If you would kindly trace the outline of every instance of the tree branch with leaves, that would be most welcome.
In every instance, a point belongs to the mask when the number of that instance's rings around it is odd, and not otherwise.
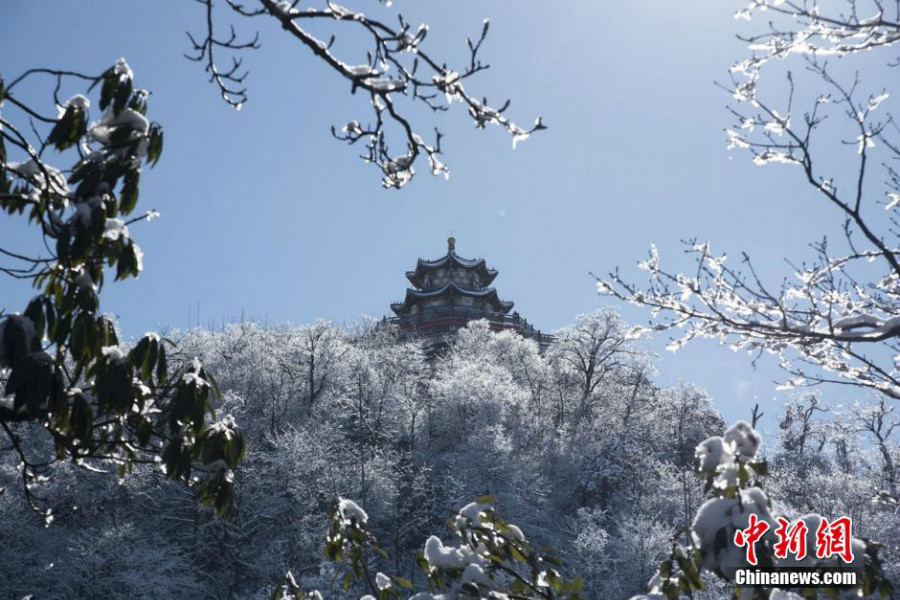
[[[457,539],[455,543],[446,544],[437,536],[431,535],[416,560],[427,581],[428,591],[413,593],[414,585],[407,579],[378,572],[372,576],[368,558],[374,553],[387,557],[368,527],[368,515],[353,501],[341,498],[329,509],[330,526],[324,553],[330,560],[345,564],[344,587],[349,589],[354,580],[364,581],[371,593],[363,596],[363,600],[402,600],[408,593],[411,600],[454,600],[458,598],[513,598],[519,600],[545,600],[560,599],[577,600],[581,598],[581,579],[565,580],[557,569],[563,563],[549,551],[534,548],[518,527],[503,520],[492,505],[494,497],[483,497],[459,510],[448,522]],[[318,591],[302,591],[289,571],[282,586],[273,593],[273,600],[293,599],[298,600],[322,598]]]
[[[185,480],[195,487],[199,498],[225,515],[231,507],[233,472],[245,453],[242,434],[231,419],[216,420],[213,405],[218,393],[214,378],[196,361],[171,365],[166,355],[167,341],[151,332],[129,347],[120,342],[113,319],[101,311],[99,295],[110,270],[117,281],[139,276],[143,255],[128,226],[155,216],[154,210],[135,217],[143,165],[156,165],[163,148],[163,128],[147,119],[148,92],[133,87],[133,73],[124,59],[98,75],[34,68],[0,86],[0,206],[12,219],[22,214],[35,229],[45,252],[35,256],[7,247],[1,248],[4,274],[30,282],[39,292],[21,313],[0,318],[0,377],[5,385],[0,395],[0,434],[7,439],[0,450],[15,454],[22,474],[22,489],[31,506],[50,520],[51,511],[38,493],[39,484],[51,475],[54,463],[68,459],[86,470],[116,470],[121,478],[137,464],[158,464],[170,478]],[[19,99],[19,87],[35,79],[51,82],[55,117]],[[102,112],[96,121],[91,121],[91,93]],[[63,102],[60,91],[73,87],[83,89]],[[72,166],[60,168],[50,163],[64,161]]]

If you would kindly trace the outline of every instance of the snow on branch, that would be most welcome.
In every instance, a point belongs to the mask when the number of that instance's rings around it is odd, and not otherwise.
[[[384,558],[388,557],[367,525],[367,517],[363,509],[350,500],[340,498],[329,510],[330,527],[326,540],[325,555],[331,560],[345,565],[344,585],[347,590],[355,579],[365,582],[371,593],[360,600],[379,598],[383,600],[453,600],[469,598],[503,598],[512,597],[522,600],[582,600],[582,579],[568,580],[556,569],[562,562],[546,548],[536,548],[528,541],[520,528],[503,520],[492,504],[496,499],[492,496],[484,496],[468,504],[447,520],[456,538],[446,543],[436,535],[429,536],[416,561],[426,579],[428,591],[414,592],[414,583],[402,576],[392,576],[379,572],[372,576],[366,552],[372,551]],[[273,600],[321,600],[322,596],[318,591],[307,591],[300,587],[292,574],[287,572],[282,585],[272,595]]]
[[[773,58],[783,58],[790,54],[817,54],[821,56],[839,56],[894,44],[900,41],[900,3],[880,0],[847,0],[827,3],[814,0],[753,0],[735,15],[735,19],[750,20],[757,15],[768,12],[784,17],[777,23],[770,21],[768,33],[742,37],[751,49],[760,53],[758,57],[751,59],[749,63],[758,66]],[[835,10],[835,5],[843,5],[842,9]]]
[[[655,265],[650,270],[650,283],[643,288],[626,281],[616,270],[605,279],[598,278],[598,289],[601,293],[650,308],[653,330],[677,332],[668,347],[673,352],[695,338],[715,338],[735,351],[744,350],[757,356],[764,352],[775,354],[791,376],[786,386],[813,385],[827,381],[851,384],[873,389],[895,398],[900,398],[900,374],[896,363],[885,364],[877,347],[885,347],[894,354],[900,354],[900,317],[896,314],[900,291],[897,274],[892,271],[873,285],[859,283],[853,269],[867,269],[870,262],[881,255],[876,251],[831,258],[826,240],[813,245],[818,257],[814,263],[801,266],[776,289],[768,288],[758,277],[749,256],[742,255],[742,270],[727,266],[727,256],[711,253],[708,243],[684,242],[697,265],[692,272],[672,272]],[[894,249],[893,256],[900,256],[900,250]]]
[[[852,551],[849,565],[834,556],[821,557],[812,551],[799,556],[779,552],[778,525],[790,522],[777,512],[778,506],[763,486],[769,471],[767,462],[758,455],[761,437],[750,424],[739,420],[722,435],[708,438],[697,446],[698,475],[705,480],[708,498],[696,513],[691,524],[672,537],[671,551],[647,585],[647,594],[633,597],[632,600],[654,600],[688,598],[709,588],[704,578],[710,574],[735,585],[734,598],[758,597],[773,600],[799,600],[801,596],[790,591],[772,587],[750,587],[737,584],[737,571],[763,565],[779,568],[853,569],[859,577],[856,587],[847,590],[848,596],[867,596],[869,590],[877,590],[885,598],[894,590],[887,574],[882,568],[879,556],[881,545],[848,533],[847,544]],[[821,515],[811,513],[798,518],[812,539],[826,519]],[[756,528],[758,523],[759,538],[749,542],[750,551],[745,551],[744,535]],[[804,597],[817,597],[825,588],[804,589]]]
[[[445,112],[456,102],[466,109],[478,129],[495,124],[511,135],[513,148],[533,133],[546,127],[539,117],[530,127],[522,127],[506,117],[509,100],[498,106],[474,95],[467,88],[468,79],[490,67],[481,60],[480,52],[489,30],[489,21],[485,19],[478,37],[467,39],[469,57],[466,64],[454,69],[444,60],[430,54],[423,48],[430,28],[427,24],[414,25],[397,13],[395,25],[329,1],[317,7],[284,0],[257,0],[251,8],[234,0],[226,0],[232,12],[243,17],[268,17],[276,19],[284,30],[350,83],[350,93],[360,92],[368,97],[373,120],[366,124],[353,120],[342,126],[331,128],[334,137],[351,145],[362,144],[365,148],[362,159],[377,166],[382,171],[384,187],[399,189],[413,178],[417,159],[424,158],[431,174],[449,177],[449,170],[440,158],[442,134],[436,127],[431,142],[427,140],[398,102],[425,104],[433,112]],[[247,98],[247,89],[243,84],[247,73],[239,57],[242,51],[258,48],[258,37],[242,41],[232,26],[227,36],[218,37],[212,0],[198,0],[207,9],[204,36],[189,35],[193,52],[188,58],[203,63],[225,102],[239,110]],[[340,35],[369,42],[371,47],[364,59],[344,60],[334,49]],[[315,23],[333,30],[328,40],[318,38],[309,28]],[[218,49],[231,53],[231,66],[220,69],[215,53]],[[382,5],[389,8],[391,1],[379,0]],[[396,140],[392,149],[389,139]]]
[[[900,131],[889,109],[896,96],[885,89],[865,90],[860,76],[830,67],[828,56],[853,56],[865,48],[888,53],[888,69],[895,65],[893,50],[900,39],[900,2],[888,13],[884,3],[851,1],[827,4],[781,0],[755,0],[737,16],[746,19],[765,11],[772,19],[766,33],[743,38],[753,55],[730,68],[731,83],[719,86],[730,92],[735,104],[728,108],[735,122],[726,130],[729,150],[747,151],[757,166],[778,164],[794,170],[837,217],[843,233],[836,244],[825,236],[810,245],[814,255],[811,263],[787,261],[793,273],[778,284],[764,283],[746,253],[736,266],[710,251],[709,243],[685,242],[696,266],[686,272],[663,268],[656,249],[637,266],[649,274],[649,284],[640,287],[628,281],[617,270],[598,280],[598,291],[651,309],[651,328],[675,332],[669,348],[674,351],[697,337],[714,338],[757,356],[765,352],[776,355],[789,375],[788,387],[830,382],[872,389],[893,398],[900,398],[900,357],[900,338],[900,258],[898,208],[900,204],[900,177],[895,167],[900,159]],[[762,85],[773,75],[777,63],[788,82],[781,99],[773,98],[778,89]],[[837,4],[846,7],[844,12],[828,13]],[[797,60],[800,70],[789,70]]]
[[[9,217],[26,214],[40,253],[0,247],[0,273],[31,281],[37,292],[20,315],[0,313],[0,438],[0,454],[11,451],[17,458],[22,490],[31,508],[42,514],[48,524],[54,517],[39,489],[66,458],[81,469],[103,473],[115,466],[121,479],[138,464],[159,465],[167,476],[192,485],[200,502],[215,506],[221,516],[229,513],[233,496],[233,472],[244,456],[243,436],[231,419],[216,420],[212,403],[219,388],[198,362],[170,370],[165,343],[157,334],[147,334],[129,348],[119,342],[114,320],[100,309],[100,293],[108,275],[120,280],[140,276],[144,254],[133,238],[130,224],[157,216],[153,210],[135,216],[143,165],[156,165],[163,148],[163,127],[148,119],[148,92],[134,87],[134,74],[126,61],[121,59],[97,76],[51,69],[32,69],[7,82],[0,78],[0,212]],[[30,81],[49,83],[48,102],[28,104],[20,90]],[[65,101],[59,92],[71,88],[78,91]],[[46,104],[56,109],[55,117],[44,113]],[[37,439],[53,440],[53,445],[33,442]]]

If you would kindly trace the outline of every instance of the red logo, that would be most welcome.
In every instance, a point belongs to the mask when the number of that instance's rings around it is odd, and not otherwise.
[[[774,546],[774,553],[777,558],[785,559],[790,554],[794,555],[796,559],[801,560],[805,558],[807,554],[807,538],[808,528],[805,523],[801,520],[791,525],[790,522],[782,517],[776,518],[780,526],[774,531],[779,540]]]
[[[759,521],[756,514],[749,515],[749,525],[746,529],[736,531],[734,537],[734,542],[738,547],[742,547],[746,546],[746,553],[747,561],[752,565],[757,565],[757,559],[756,555],[755,544],[768,530],[770,526],[766,521]]]
[[[823,518],[816,532],[817,558],[829,558],[833,556],[838,556],[846,563],[851,563],[854,559],[852,548],[852,523],[850,517],[841,517],[829,523],[827,519]]]
[[[825,559],[838,556],[846,563],[852,563],[854,559],[852,548],[852,520],[848,517],[841,517],[830,522],[823,517],[817,528],[815,542],[815,556],[820,559]],[[786,559],[790,554],[800,561],[807,556],[807,536],[809,529],[805,522],[799,520],[793,524],[783,517],[777,517],[778,527],[774,530],[777,540],[773,547],[775,558]],[[760,520],[756,514],[750,514],[748,528],[734,532],[734,542],[737,547],[746,547],[746,559],[749,564],[756,566],[758,562],[755,545],[770,528],[769,523]]]

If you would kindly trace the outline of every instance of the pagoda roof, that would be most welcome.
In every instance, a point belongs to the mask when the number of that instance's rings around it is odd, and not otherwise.
[[[495,288],[476,289],[464,288],[451,281],[439,289],[428,291],[413,289],[407,289],[405,298],[402,303],[393,303],[390,308],[398,315],[406,315],[412,306],[421,300],[447,295],[480,298],[484,298],[500,313],[507,313],[514,307],[514,302],[500,300]]]
[[[466,270],[473,270],[477,271],[481,279],[481,284],[486,287],[495,279],[498,274],[497,270],[487,268],[485,259],[466,259],[457,255],[454,250],[450,250],[446,255],[441,258],[434,260],[418,259],[415,270],[406,272],[406,277],[415,287],[419,288],[424,287],[424,276],[426,272],[442,268],[451,265],[459,267]]]

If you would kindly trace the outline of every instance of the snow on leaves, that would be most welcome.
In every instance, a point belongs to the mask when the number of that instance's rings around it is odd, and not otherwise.
[[[162,128],[146,118],[148,92],[133,87],[133,72],[123,58],[98,76],[34,68],[6,85],[0,82],[0,97],[9,108],[0,119],[0,208],[11,215],[28,211],[29,222],[35,224],[47,252],[35,258],[0,247],[3,258],[19,261],[15,267],[0,266],[0,273],[31,281],[39,293],[20,315],[0,317],[0,367],[6,386],[0,410],[0,427],[10,443],[3,446],[18,456],[25,496],[32,507],[50,518],[36,493],[38,485],[47,481],[56,463],[68,459],[81,468],[100,472],[113,465],[121,478],[137,463],[158,461],[166,474],[193,485],[201,502],[214,505],[221,515],[228,514],[232,502],[233,472],[244,456],[243,437],[232,420],[216,421],[212,403],[218,392],[214,382],[197,361],[170,370],[165,341],[155,334],[146,335],[129,348],[119,342],[113,320],[100,311],[99,296],[108,270],[119,280],[140,275],[143,253],[134,240],[128,225],[154,216],[153,211],[134,218],[143,164],[155,164],[162,152]],[[20,83],[41,78],[52,80],[56,118],[44,117],[40,108],[27,106],[18,96]],[[27,421],[44,428],[52,444],[34,445],[12,430]],[[59,90],[84,85],[86,95],[98,90],[95,100],[102,116],[90,125],[91,98],[78,92],[62,103]],[[53,148],[74,163],[65,171],[48,164],[45,151]],[[22,162],[9,160],[10,152],[22,156]]]
[[[671,552],[648,584],[648,593],[632,600],[657,600],[687,597],[705,589],[704,571],[734,583],[737,570],[756,566],[840,568],[848,561],[858,573],[858,586],[850,592],[861,597],[877,591],[883,595],[891,593],[891,584],[885,579],[878,556],[879,545],[847,535],[837,554],[827,550],[798,557],[785,551],[786,519],[774,516],[775,508],[771,499],[761,486],[767,471],[767,464],[758,458],[761,437],[750,424],[740,421],[725,431],[724,436],[709,438],[698,445],[699,475],[706,480],[710,496],[697,512],[688,530],[690,540],[685,543],[680,533],[673,537]],[[798,521],[803,526],[796,530],[806,536],[803,542],[813,548],[832,539],[826,520],[818,515],[806,515]],[[755,591],[770,599],[794,597],[792,593],[777,589],[755,590],[738,586],[735,593],[738,598]],[[843,525],[849,522],[835,519]]]
[[[434,534],[428,538],[418,561],[419,567],[428,580],[429,591],[413,593],[413,584],[407,579],[378,572],[374,578],[380,600],[401,600],[408,591],[410,600],[452,600],[475,597],[500,599],[513,595],[521,599],[581,598],[581,580],[566,581],[553,566],[561,564],[559,559],[545,551],[533,548],[519,528],[504,521],[492,507],[493,497],[484,497],[463,507],[450,522],[456,540],[448,544]],[[354,579],[364,580],[366,576],[365,563],[366,550],[372,550],[386,558],[387,554],[378,545],[377,540],[368,528],[365,512],[352,501],[340,498],[330,511],[330,529],[326,541],[326,556],[337,562],[346,564],[344,587],[348,590]],[[274,600],[320,598],[319,592],[305,592],[297,584],[292,574],[288,571],[283,584],[273,595]]]

